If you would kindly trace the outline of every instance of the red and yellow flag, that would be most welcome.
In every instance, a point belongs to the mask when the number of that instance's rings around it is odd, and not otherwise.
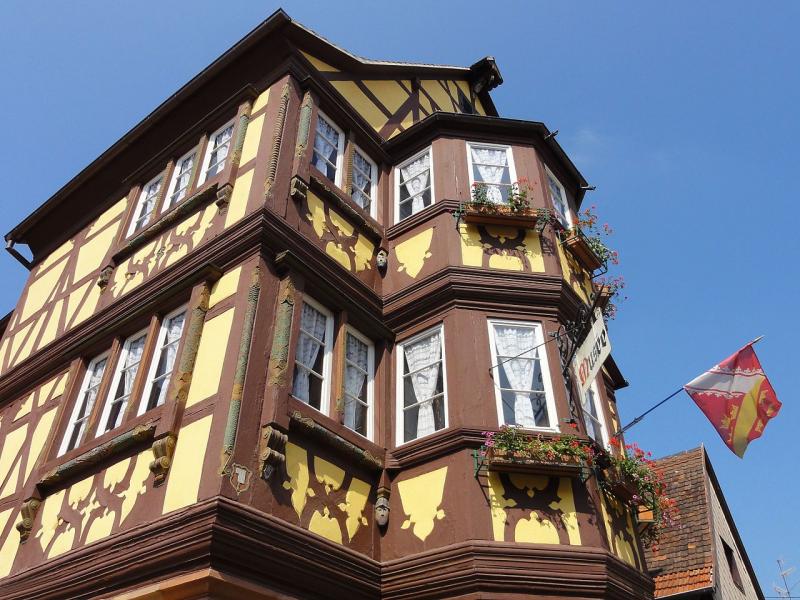
[[[684,386],[686,391],[715,427],[725,443],[735,454],[742,458],[750,441],[761,436],[767,422],[779,413],[781,405],[752,347],[751,343]]]

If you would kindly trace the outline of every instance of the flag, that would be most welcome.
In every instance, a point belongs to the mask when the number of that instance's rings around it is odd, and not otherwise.
[[[685,385],[684,388],[716,429],[727,446],[737,455],[742,458],[750,442],[762,435],[766,423],[780,412],[781,405],[750,343],[728,358]]]

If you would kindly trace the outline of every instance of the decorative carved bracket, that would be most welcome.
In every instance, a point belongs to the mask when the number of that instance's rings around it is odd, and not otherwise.
[[[24,543],[29,537],[33,527],[33,523],[37,513],[41,505],[41,501],[35,498],[30,498],[22,504],[20,511],[22,520],[16,524],[16,528],[19,532],[20,536],[20,543]]]
[[[383,462],[374,456],[368,451],[360,448],[319,424],[309,417],[303,417],[299,411],[295,411],[290,416],[292,425],[296,425],[308,434],[329,445],[352,456],[358,462],[367,468],[374,471],[381,471],[383,468]]]
[[[100,287],[101,291],[105,290],[109,283],[115,267],[113,264],[109,264],[102,269],[97,283],[98,287]]]
[[[306,201],[308,189],[308,184],[304,181],[299,176],[295,175],[291,180],[290,185],[290,196],[295,202]]]
[[[215,203],[221,213],[226,211],[230,201],[232,194],[233,189],[233,185],[229,183],[226,183],[217,190]]]
[[[262,428],[259,452],[260,476],[267,481],[274,471],[285,464],[285,446],[288,438],[285,434],[270,426],[266,426]]]
[[[149,465],[150,470],[154,475],[154,485],[157,486],[162,484],[165,480],[171,466],[176,444],[176,435],[170,434],[156,441],[152,444],[152,451],[155,458]]]

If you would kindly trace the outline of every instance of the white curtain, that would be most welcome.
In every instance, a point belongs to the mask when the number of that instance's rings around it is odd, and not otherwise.
[[[229,141],[231,137],[233,127],[231,125],[215,137],[214,148],[210,161],[211,166],[217,165],[215,172],[219,172],[222,168],[222,164],[228,154],[229,146]]]
[[[336,164],[336,153],[338,148],[339,138],[339,133],[328,123],[322,117],[318,117],[317,132],[314,142],[314,148],[318,156],[328,160],[335,166]],[[323,160],[317,159],[314,164],[319,170],[329,175],[328,170],[330,166]]]
[[[415,196],[412,201],[412,215],[424,208],[424,194],[420,193],[429,186],[430,170],[430,156],[427,152],[426,154],[413,161],[406,166],[400,169],[404,187],[409,197]]]
[[[405,347],[405,355],[408,365],[412,385],[419,407],[416,437],[421,437],[435,431],[435,426],[432,396],[436,394],[437,383],[439,375],[441,352],[441,340],[439,332]]]
[[[501,366],[509,382],[509,386],[515,390],[533,390],[534,368],[536,361],[531,359],[533,355],[532,349],[535,344],[535,331],[530,328],[497,325],[494,330],[498,356],[516,356],[528,351],[525,355],[529,358],[519,358],[505,359]],[[515,391],[514,416],[516,424],[529,429],[536,426],[529,392]]]
[[[359,404],[354,398],[361,398],[363,387],[365,383],[368,366],[368,346],[352,336],[348,335],[346,351],[345,388],[346,395],[344,421],[345,425],[356,430]]]
[[[498,184],[503,182],[503,177],[507,167],[507,154],[505,149],[481,148],[471,148],[473,162],[478,171],[482,182],[487,184],[487,196],[488,200],[494,203],[503,203],[503,198],[500,186],[490,184]]]
[[[325,316],[307,304],[303,304],[301,318],[301,329],[308,332],[316,338],[324,342],[326,322]],[[296,353],[296,361],[309,368],[314,367],[321,345],[318,341],[301,331],[298,342]],[[309,404],[310,374],[306,369],[296,368],[292,395]]]

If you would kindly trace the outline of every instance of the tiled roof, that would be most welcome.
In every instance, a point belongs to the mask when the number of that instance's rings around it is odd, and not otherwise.
[[[663,533],[657,550],[646,548],[647,567],[653,572],[655,584],[655,597],[663,597],[687,591],[713,587],[713,551],[706,483],[704,448],[701,447],[657,460],[657,468],[663,471],[668,488],[667,495],[677,501],[679,513],[679,524]]]

